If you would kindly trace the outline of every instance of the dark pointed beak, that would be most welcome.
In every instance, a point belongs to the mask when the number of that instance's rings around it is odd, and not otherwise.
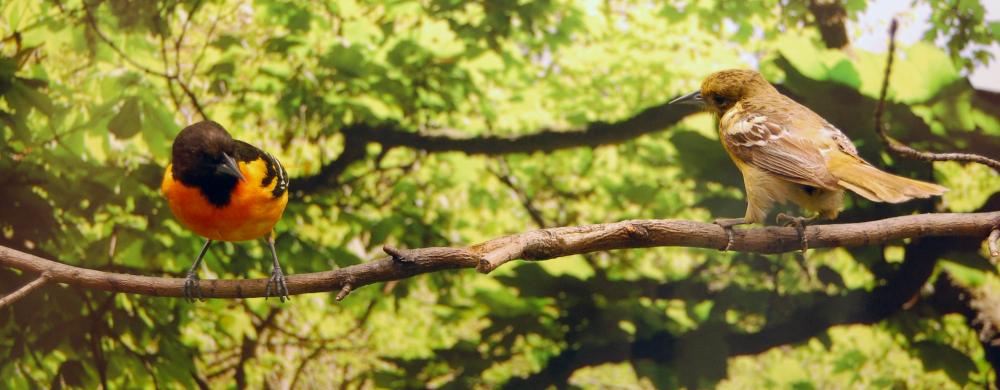
[[[705,105],[705,102],[702,97],[700,91],[695,91],[688,94],[679,97],[669,102],[668,104],[689,105],[695,105],[701,107]]]
[[[223,162],[217,166],[217,172],[223,174],[232,176],[237,178],[242,181],[246,179],[245,178],[240,170],[238,163],[230,156],[223,152]]]

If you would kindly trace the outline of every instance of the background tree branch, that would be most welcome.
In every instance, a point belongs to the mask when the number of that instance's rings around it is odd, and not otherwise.
[[[729,238],[718,225],[684,220],[633,220],[614,223],[543,229],[503,237],[467,247],[436,247],[413,249],[397,249],[387,245],[384,249],[391,256],[374,261],[329,271],[291,275],[286,280],[291,295],[316,292],[339,291],[337,298],[342,299],[352,290],[372,283],[402,279],[425,273],[450,269],[473,268],[486,273],[514,259],[541,260],[605,250],[662,246],[681,246],[715,249],[724,248]],[[963,214],[920,214],[860,223],[807,226],[805,234],[813,248],[871,245],[897,239],[936,236],[985,238],[1000,222],[1000,212]],[[182,297],[184,279],[154,277],[105,272],[71,266],[5,247],[0,247],[0,264],[27,272],[45,274],[50,282],[63,283],[90,289],[158,296]],[[794,251],[801,247],[795,228],[764,227],[737,231],[732,250],[759,253],[778,253]],[[202,280],[201,287],[206,298],[243,298],[264,296],[267,279],[246,279],[242,280]]]
[[[471,137],[458,137],[449,135],[420,133],[393,123],[386,123],[377,125],[359,124],[346,127],[340,130],[344,137],[344,151],[332,162],[323,166],[317,174],[296,179],[294,188],[306,194],[329,187],[350,164],[365,157],[365,144],[376,143],[387,149],[402,147],[431,152],[460,152],[470,155],[499,155],[517,153],[549,152],[561,149],[587,146],[592,147],[619,143],[671,127],[687,116],[699,111],[692,107],[669,106],[664,103],[646,109],[631,117],[615,122],[594,122],[581,129],[564,131],[548,129],[529,134],[514,136],[498,136],[490,135]]]
[[[827,48],[832,49],[840,49],[846,47],[850,44],[846,28],[847,14],[846,10],[840,0],[810,0],[808,7],[814,18],[816,25]]]
[[[802,342],[821,334],[833,326],[853,324],[870,324],[882,321],[899,312],[914,307],[907,304],[919,291],[931,275],[939,256],[953,246],[946,237],[921,240],[908,246],[903,264],[885,284],[871,290],[853,289],[834,295],[810,294],[803,298],[813,302],[797,309],[786,319],[754,332],[746,332],[730,328],[724,324],[704,324],[696,330],[678,335],[663,330],[627,343],[614,342],[577,348],[567,348],[546,363],[547,369],[523,378],[515,378],[505,384],[505,388],[542,388],[550,386],[565,386],[573,372],[582,367],[616,362],[649,360],[661,364],[685,364],[679,360],[696,358],[700,360],[686,363],[723,367],[725,359],[737,356],[758,354],[778,346]],[[716,349],[704,354],[693,353],[691,349],[695,345]],[[699,382],[681,383],[691,389],[699,387]],[[687,376],[688,380],[696,380],[698,376]]]

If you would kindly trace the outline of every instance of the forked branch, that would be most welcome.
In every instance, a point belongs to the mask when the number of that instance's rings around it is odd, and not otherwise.
[[[48,273],[43,273],[35,279],[20,288],[9,294],[0,298],[0,308],[2,308],[17,301],[32,291],[42,286],[48,281],[49,277]]]

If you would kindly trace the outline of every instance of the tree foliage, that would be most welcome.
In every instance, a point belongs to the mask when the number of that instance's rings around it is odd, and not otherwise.
[[[88,268],[154,275],[182,275],[202,243],[174,219],[158,191],[172,138],[183,126],[206,117],[222,123],[237,137],[274,153],[291,174],[292,201],[277,228],[277,248],[288,273],[320,271],[365,262],[383,246],[420,247],[463,244],[539,227],[649,218],[709,219],[743,215],[742,180],[718,143],[712,118],[694,114],[661,132],[606,146],[527,154],[440,152],[353,137],[344,129],[389,124],[406,132],[461,138],[557,132],[626,119],[691,89],[711,70],[745,66],[752,56],[770,81],[847,132],[865,158],[894,172],[942,183],[952,189],[944,198],[887,206],[852,197],[841,220],[862,221],[917,212],[999,210],[1000,176],[981,166],[901,160],[885,154],[871,127],[885,60],[883,54],[826,49],[806,2],[582,2],[344,1],[112,0],[52,1],[12,0],[0,7],[0,244]],[[976,334],[960,311],[934,304],[939,290],[923,289],[903,307],[884,308],[884,316],[845,320],[898,273],[929,255],[928,287],[946,280],[983,292],[1000,284],[980,241],[896,242],[878,247],[811,251],[807,260],[678,248],[599,253],[509,267],[487,276],[468,272],[437,273],[359,290],[340,303],[330,294],[303,295],[285,304],[261,300],[214,300],[202,303],[47,286],[0,311],[0,387],[208,387],[247,386],[484,387],[539,385],[763,388],[983,386],[995,377]],[[893,136],[923,150],[975,152],[996,157],[1000,147],[1000,105],[997,94],[973,89],[961,70],[990,60],[978,47],[999,40],[997,22],[986,23],[979,2],[931,0],[932,22],[925,41],[903,48],[891,81],[888,118]],[[266,275],[267,251],[258,242],[216,245],[208,256],[206,277],[243,278]],[[739,336],[814,317],[832,322],[796,328],[804,338],[750,349]],[[0,268],[0,288],[5,294],[35,276]],[[868,4],[852,0],[843,3],[847,18],[855,18]]]

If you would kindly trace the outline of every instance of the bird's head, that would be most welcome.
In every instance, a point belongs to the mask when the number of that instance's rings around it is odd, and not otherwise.
[[[230,182],[234,183],[239,180],[245,180],[234,157],[236,146],[236,142],[222,126],[212,121],[203,121],[190,125],[182,130],[175,139],[172,148],[173,175],[183,182],[194,184],[214,181]]]
[[[670,104],[691,104],[703,107],[714,113],[721,115],[738,102],[760,93],[767,93],[775,90],[757,71],[740,69],[729,69],[716,72],[708,76],[701,84],[701,89],[680,97],[670,102]]]

